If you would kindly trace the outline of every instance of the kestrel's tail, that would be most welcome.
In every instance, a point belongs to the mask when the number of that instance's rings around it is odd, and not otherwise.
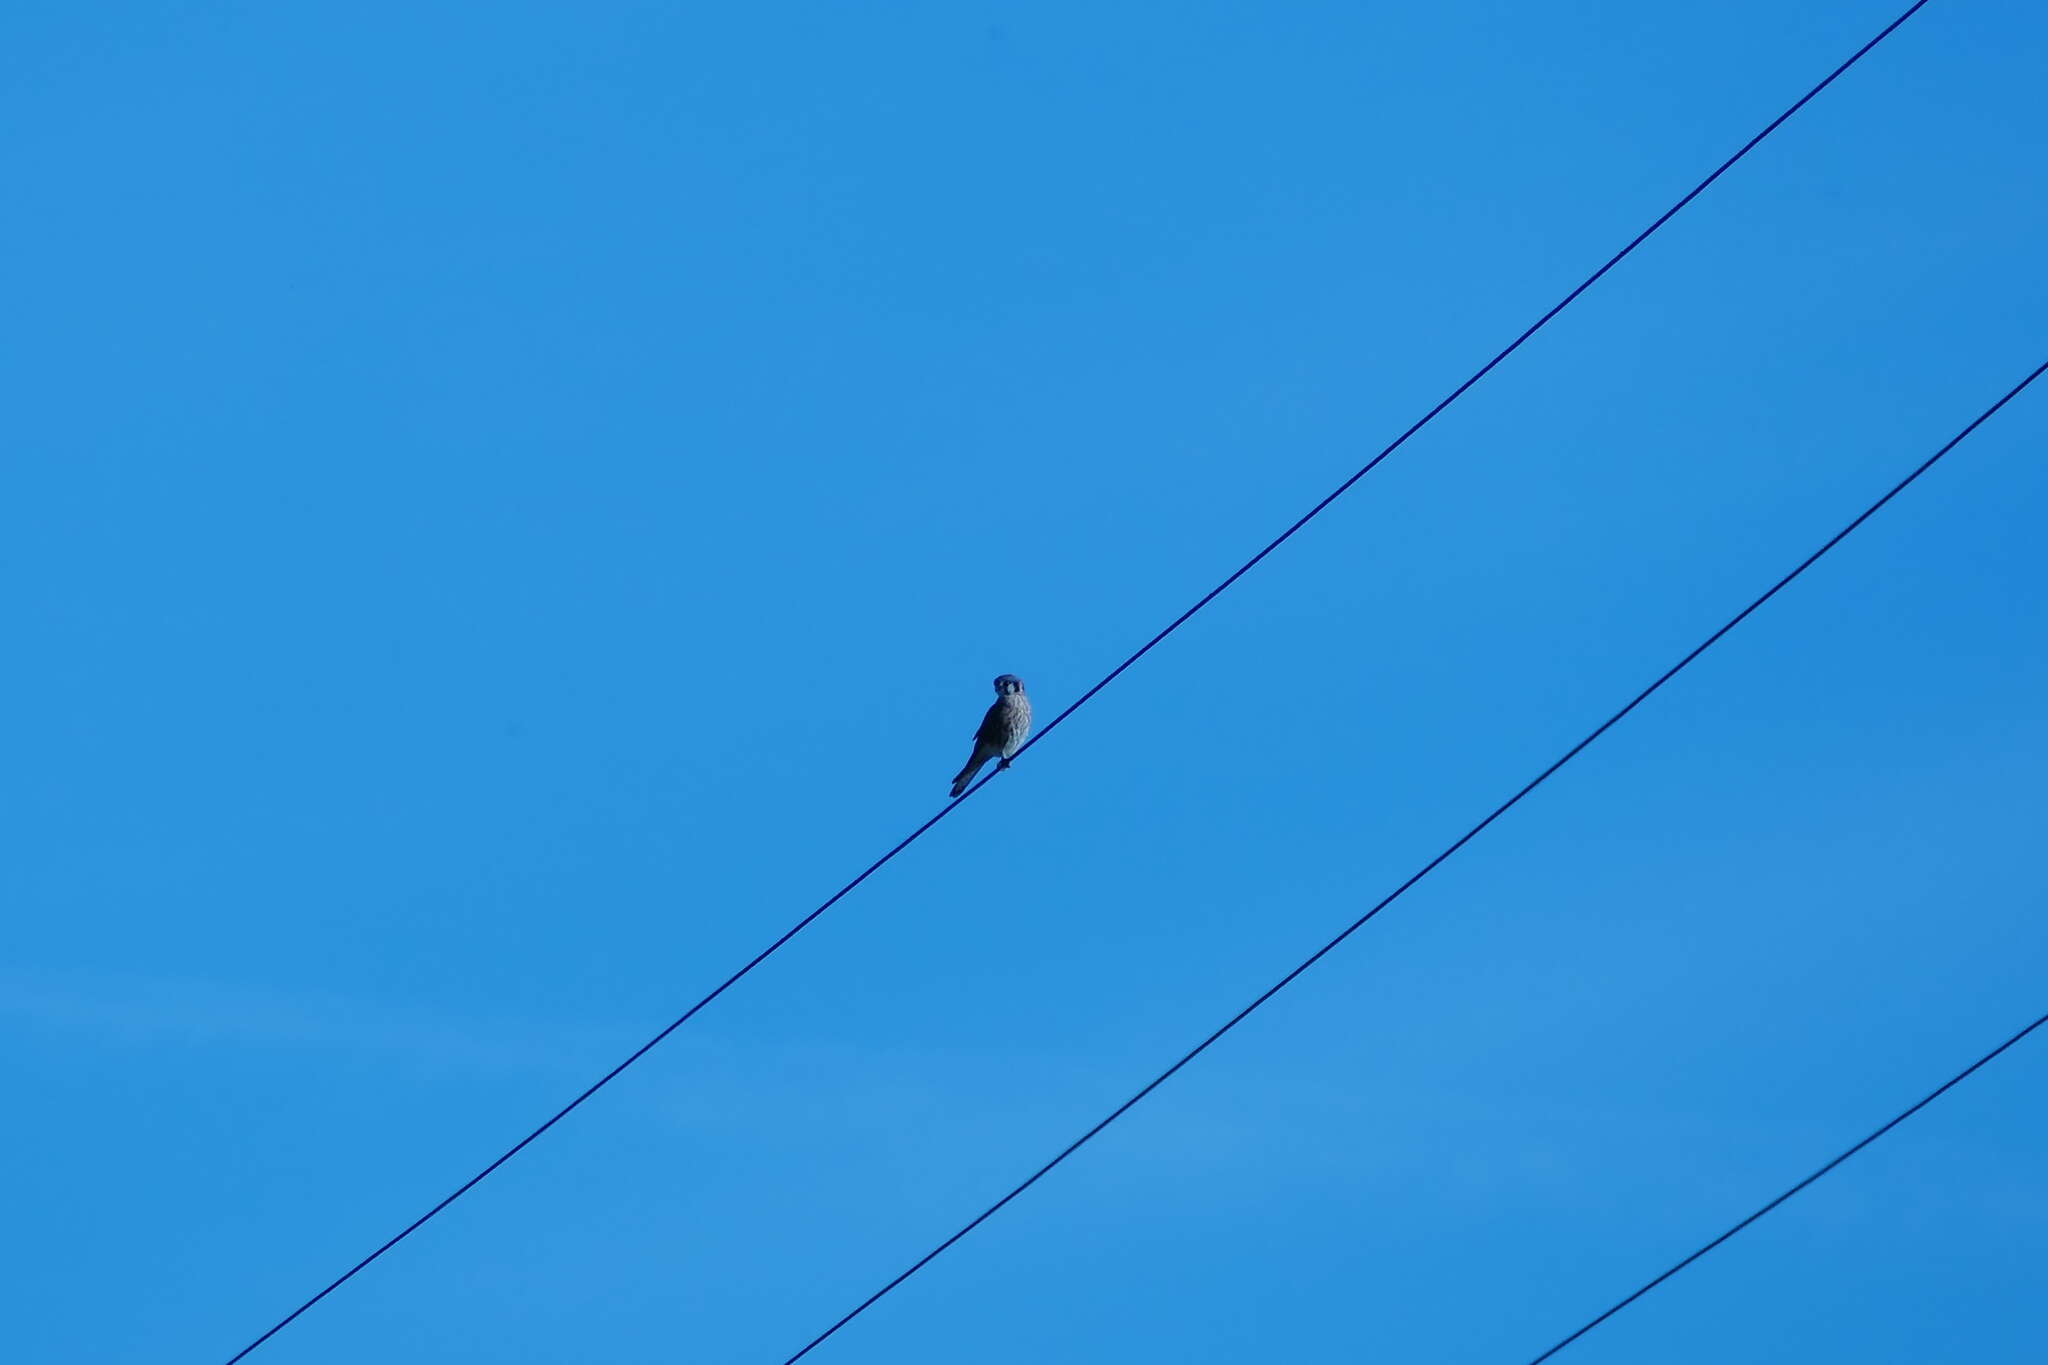
[[[952,798],[959,798],[972,782],[977,773],[994,755],[977,745],[967,764],[954,779],[950,794]]]

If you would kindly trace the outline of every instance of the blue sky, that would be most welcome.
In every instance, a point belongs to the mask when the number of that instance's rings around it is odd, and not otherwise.
[[[0,978],[10,1355],[25,1360],[218,1361],[505,1146],[938,806],[997,672],[1016,671],[1051,715],[1378,448],[1896,11],[1867,3],[1034,6],[62,5],[31,0],[0,16],[0,138],[15,210],[0,219],[0,604],[9,623]],[[1425,860],[2044,358],[2048,13],[2018,0],[1939,0],[1339,505],[785,952],[496,1178],[262,1350],[275,1363],[778,1361],[1052,1152]],[[2048,395],[2029,394],[1664,694],[1100,1141],[816,1354],[819,1361],[1523,1360],[2045,1008],[2041,859]],[[2019,1360],[2046,1332],[2048,1054],[2034,1042],[1571,1352],[1575,1362]]]

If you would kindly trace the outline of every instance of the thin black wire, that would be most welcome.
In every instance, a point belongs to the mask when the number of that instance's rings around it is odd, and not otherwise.
[[[1528,1362],[1528,1365],[1540,1365],[1669,1279],[1727,1241],[1822,1178],[2048,1022],[2048,1014],[2043,1014],[1865,1137],[1744,1218],[1619,1301]]]
[[[793,1365],[1044,1177],[1201,1054],[1509,811],[1798,577],[1932,467],[1965,438],[2048,370],[2045,361],[1795,567],[1543,770],[1374,905],[1029,1176],[787,1358],[783,1365]]]
[[[1859,61],[1929,1],[1918,0],[1780,114],[1465,381],[1399,435],[1354,474],[1061,713],[1023,747],[1027,749],[1051,733],[1054,728],[1321,513],[1514,352],[1789,119]]]
[[[1773,120],[1507,345],[1323,499],[1047,723],[1018,752],[1017,757],[1050,735],[1059,725],[1308,524],[1524,344],[1777,129],[1929,2],[1918,0]],[[412,1234],[563,1119],[776,952],[1000,773],[998,768],[935,814],[614,1067],[500,1156],[233,1355],[225,1365],[235,1364]]]

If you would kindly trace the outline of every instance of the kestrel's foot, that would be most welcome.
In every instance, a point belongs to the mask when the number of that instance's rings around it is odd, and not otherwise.
[[[998,764],[999,770],[1007,770],[1011,765],[1011,760],[1008,758],[1000,758]]]

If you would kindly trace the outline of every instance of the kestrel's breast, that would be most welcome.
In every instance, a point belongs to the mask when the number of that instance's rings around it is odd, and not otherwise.
[[[1029,729],[1032,717],[1029,699],[1020,693],[1001,698],[989,719],[998,726],[998,734],[1004,741],[1013,744],[1022,739]]]

